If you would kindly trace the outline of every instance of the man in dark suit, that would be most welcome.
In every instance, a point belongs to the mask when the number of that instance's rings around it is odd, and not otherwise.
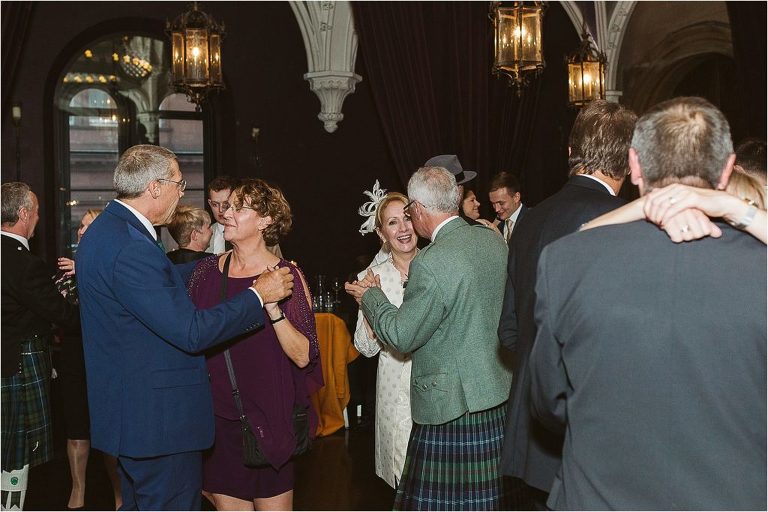
[[[635,114],[615,103],[594,101],[582,109],[576,119],[569,138],[569,161],[571,177],[561,190],[529,211],[517,228],[511,241],[507,265],[507,283],[499,330],[500,343],[514,354],[513,382],[509,401],[502,463],[504,474],[523,481],[528,488],[515,483],[532,502],[525,505],[542,509],[560,463],[560,453],[563,440],[560,434],[551,433],[530,417],[528,359],[536,334],[534,315],[536,272],[539,256],[546,245],[578,229],[584,223],[625,203],[616,195],[629,172],[628,150],[636,118]]]
[[[214,308],[198,311],[188,297],[182,272],[192,269],[194,262],[179,270],[158,247],[154,225],[167,224],[186,186],[175,155],[164,147],[141,145],[129,148],[120,158],[113,177],[117,196],[93,222],[79,245],[76,264],[91,419],[92,447],[118,457],[124,510],[200,510],[201,450],[212,446],[214,425],[211,394],[202,350],[264,324],[263,304],[278,301],[289,295],[294,283],[288,269],[263,272],[249,289]]]
[[[489,198],[490,202],[496,213],[496,226],[502,234],[505,240],[509,244],[513,231],[517,224],[526,213],[527,207],[521,202],[520,183],[513,174],[503,171],[493,177],[490,185]]]
[[[36,196],[25,183],[13,182],[2,184],[2,277],[0,281],[2,289],[2,355],[2,509],[23,508],[29,468],[46,462],[52,458],[53,452],[49,402],[51,370],[49,347],[53,323],[63,327],[76,327],[79,319],[78,309],[68,303],[56,289],[52,280],[52,273],[43,260],[30,252],[28,240],[32,237],[39,218],[39,204]]]
[[[722,236],[675,244],[654,225],[643,220],[575,233],[547,246],[540,257],[535,310],[538,331],[530,359],[532,405],[536,416],[552,428],[566,429],[562,463],[548,501],[549,508],[573,510],[766,510],[766,247],[756,239],[717,220]],[[637,121],[629,156],[632,180],[644,195],[659,186],[680,182],[699,187],[724,189],[733,168],[734,156],[728,122],[719,110],[702,98],[678,98],[658,104]],[[681,233],[692,229],[684,224]]]

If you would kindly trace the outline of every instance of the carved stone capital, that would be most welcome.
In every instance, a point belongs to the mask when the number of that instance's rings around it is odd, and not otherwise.
[[[310,82],[310,87],[320,99],[322,109],[318,117],[324,124],[325,131],[332,133],[337,129],[337,123],[343,119],[341,112],[342,103],[347,95],[355,91],[355,85],[361,80],[360,76],[354,73],[357,49],[357,37],[354,27],[351,4],[348,0],[341,1],[291,1],[290,5],[296,17],[305,43],[308,71],[303,77]]]
[[[605,92],[606,96],[606,100],[611,102],[618,103],[620,102],[620,98],[623,94],[623,91],[619,90],[606,90]]]
[[[343,120],[342,107],[344,99],[355,90],[356,84],[362,80],[361,76],[351,72],[331,71],[322,71],[320,72],[312,72],[304,74],[304,78],[310,82],[310,88],[319,98],[321,105],[321,110],[317,117],[324,123],[325,130],[329,133],[335,132],[337,128],[337,123]]]
[[[146,130],[146,139],[150,144],[158,144],[159,116],[156,112],[139,112],[136,116],[139,122],[143,125]]]

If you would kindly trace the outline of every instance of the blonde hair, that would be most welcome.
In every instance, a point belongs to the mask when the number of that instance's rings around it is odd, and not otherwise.
[[[90,208],[84,213],[82,218],[84,218],[89,215],[94,219],[104,210],[97,208]]]
[[[402,201],[404,206],[408,204],[408,198],[404,194],[397,192],[390,192],[380,201],[376,209],[375,226],[379,230],[383,224],[383,212],[389,204],[395,201]]]
[[[766,200],[765,189],[761,182],[756,178],[748,173],[738,166],[734,166],[734,170],[731,175],[727,186],[726,191],[735,196],[753,201],[758,208],[765,209]]]
[[[167,226],[169,233],[182,249],[191,243],[191,235],[194,230],[201,230],[205,224],[210,224],[211,220],[210,215],[203,209],[187,205],[179,205],[176,209],[172,220]]]

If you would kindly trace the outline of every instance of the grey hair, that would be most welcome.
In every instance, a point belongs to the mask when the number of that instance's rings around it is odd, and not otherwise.
[[[421,167],[411,176],[407,187],[409,199],[417,201],[427,210],[431,212],[450,213],[458,212],[460,197],[455,177],[451,172],[442,167]]]
[[[22,182],[10,182],[1,184],[1,210],[2,208],[1,220],[2,224],[16,224],[19,219],[19,212],[22,207],[31,211],[33,204],[30,185]]]
[[[177,161],[176,155],[164,147],[146,144],[133,146],[125,151],[120,158],[114,172],[113,185],[119,199],[127,199],[139,197],[147,188],[151,181],[161,179],[171,179],[173,174],[172,167],[172,162]]]
[[[692,178],[700,178],[715,189],[729,156],[734,152],[729,125],[723,114],[713,105],[705,99],[697,97],[678,97],[658,104],[640,118],[636,125],[631,145],[637,153],[644,181],[651,188]]]

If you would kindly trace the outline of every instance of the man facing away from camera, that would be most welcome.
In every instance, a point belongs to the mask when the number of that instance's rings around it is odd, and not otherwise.
[[[550,508],[561,510],[707,510],[766,510],[766,249],[763,243],[723,222],[715,221],[722,235],[676,244],[654,224],[642,220],[579,232],[551,243],[542,251],[537,278],[535,315],[538,329],[530,360],[532,408],[535,416],[550,428],[566,432],[561,464],[547,503]],[[631,178],[643,197],[666,185],[680,183],[706,189],[726,189],[735,159],[728,122],[719,110],[702,98],[676,98],[655,106],[637,121],[629,154]],[[673,204],[679,199],[672,194],[666,202]],[[688,224],[680,226],[681,232],[692,230]]]

